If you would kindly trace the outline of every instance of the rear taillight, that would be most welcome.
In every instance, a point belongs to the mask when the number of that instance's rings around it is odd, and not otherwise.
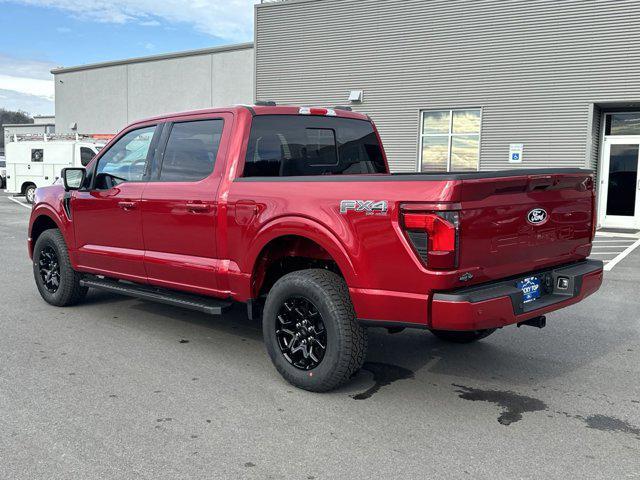
[[[455,211],[416,212],[412,211],[403,213],[402,218],[402,225],[413,248],[426,266],[432,269],[453,269],[457,267],[458,257],[459,231],[459,213]]]

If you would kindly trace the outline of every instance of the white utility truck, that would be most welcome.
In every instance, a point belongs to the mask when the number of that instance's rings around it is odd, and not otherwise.
[[[6,192],[18,195],[24,195],[28,203],[33,203],[36,188],[53,184],[59,178],[62,168],[86,166],[103,145],[98,144],[92,139],[84,139],[78,136],[68,136],[44,135],[37,139],[30,135],[13,135],[9,136],[5,146],[6,166]]]

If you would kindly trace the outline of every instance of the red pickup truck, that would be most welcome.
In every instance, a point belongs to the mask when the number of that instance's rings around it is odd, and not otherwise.
[[[341,109],[259,105],[181,113],[137,122],[120,132],[85,169],[71,168],[62,172],[63,184],[38,189],[30,221],[28,244],[38,291],[51,305],[64,306],[79,302],[91,287],[219,315],[234,302],[247,302],[249,316],[262,319],[266,348],[278,371],[292,384],[313,391],[329,391],[349,379],[363,364],[367,345],[367,327],[387,327],[392,333],[407,327],[426,329],[446,341],[471,342],[510,324],[544,326],[544,314],[575,303],[596,291],[602,283],[602,262],[587,259],[595,229],[593,172],[580,169],[513,170],[489,172],[390,174],[377,130],[368,116]]]

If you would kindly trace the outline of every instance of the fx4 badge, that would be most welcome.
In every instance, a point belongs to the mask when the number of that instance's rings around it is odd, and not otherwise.
[[[340,203],[340,213],[345,214],[350,211],[361,212],[367,215],[386,215],[388,210],[388,205],[387,201],[361,200],[342,200]]]

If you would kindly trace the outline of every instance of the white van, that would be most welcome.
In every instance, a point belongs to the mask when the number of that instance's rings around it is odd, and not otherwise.
[[[36,188],[53,184],[59,178],[62,168],[86,166],[102,146],[90,141],[74,140],[27,140],[21,141],[16,139],[5,144],[6,168],[7,172],[6,183],[6,193],[25,195],[27,202],[33,203]]]

